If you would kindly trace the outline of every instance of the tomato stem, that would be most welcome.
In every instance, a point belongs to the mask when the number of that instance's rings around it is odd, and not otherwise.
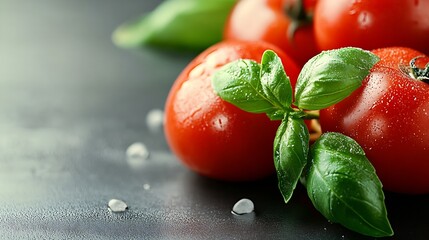
[[[412,59],[409,64],[410,66],[410,74],[414,79],[424,81],[422,82],[429,83],[429,61],[424,68],[420,68],[417,66],[416,65],[416,61],[421,58],[424,58],[424,56],[419,56]]]
[[[296,0],[295,2],[290,4],[286,5],[285,11],[286,15],[290,18],[291,22],[287,30],[287,36],[290,42],[293,42],[293,38],[297,30],[302,27],[311,24],[313,19],[312,14],[308,13],[305,9],[304,2],[304,0]]]

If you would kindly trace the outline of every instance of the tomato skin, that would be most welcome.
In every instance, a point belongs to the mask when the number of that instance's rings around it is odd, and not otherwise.
[[[302,66],[304,65],[306,61],[315,55],[320,51],[317,49],[313,30],[313,24],[303,26],[297,29],[292,39],[288,39],[288,30],[292,22],[291,18],[287,16],[285,8],[297,0],[241,0],[236,4],[232,10],[225,26],[224,37],[226,39],[236,40],[267,41],[279,47],[296,62]],[[312,11],[316,2],[315,0],[308,0],[304,2],[305,9]]]
[[[315,8],[314,21],[315,37],[318,45],[321,50],[326,50],[349,46],[360,47],[369,50],[379,48],[399,46],[412,48],[420,51],[429,54],[429,46],[428,42],[429,30],[429,1],[423,0],[404,0],[391,2],[391,0],[361,0],[357,1],[353,0],[320,0]]]
[[[165,133],[167,141],[173,153],[187,166],[196,172],[209,177],[222,180],[237,181],[255,180],[268,176],[274,172],[273,154],[273,142],[279,121],[272,121],[264,114],[256,114],[248,113],[221,99],[215,93],[211,84],[211,76],[218,69],[227,63],[241,58],[254,60],[260,62],[263,52],[268,49],[274,50],[280,57],[294,86],[299,70],[296,64],[276,47],[268,43],[258,42],[225,41],[211,47],[202,53],[188,65],[178,77],[171,89],[165,105]]]
[[[408,66],[410,60],[423,54],[417,51],[405,48],[385,48],[372,51],[382,59],[374,66],[369,76],[364,80],[363,85],[350,96],[343,101],[320,112],[320,123],[324,132],[331,131],[340,132],[353,138],[363,147],[368,158],[374,166],[379,177],[383,184],[384,188],[390,191],[402,193],[419,194],[429,193],[429,131],[427,127],[429,120],[429,84],[412,78],[401,71],[399,66]],[[418,60],[424,65],[429,58]]]

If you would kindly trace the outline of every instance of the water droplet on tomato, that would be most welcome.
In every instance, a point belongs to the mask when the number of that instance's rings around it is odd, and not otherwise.
[[[108,209],[112,212],[123,212],[127,210],[128,208],[127,204],[124,201],[116,199],[111,199],[108,203]]]
[[[357,13],[356,9],[354,9],[352,8],[349,12],[350,15],[355,15]]]
[[[248,214],[254,211],[254,203],[250,200],[246,198],[244,198],[240,200],[233,206],[232,213],[235,214],[239,215]]]
[[[225,131],[227,129],[228,125],[228,120],[227,116],[223,115],[224,114],[219,114],[212,119],[211,123],[214,130],[219,131]]]
[[[358,19],[358,23],[361,29],[365,29],[372,25],[372,17],[371,13],[370,13],[366,11],[363,11],[359,13]]]

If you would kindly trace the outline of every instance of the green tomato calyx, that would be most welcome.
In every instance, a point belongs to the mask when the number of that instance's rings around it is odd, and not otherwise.
[[[291,23],[288,28],[287,31],[287,36],[289,41],[292,42],[294,41],[294,37],[295,33],[299,28],[312,24],[313,20],[313,16],[312,12],[310,12],[306,11],[303,0],[298,0],[293,3],[291,3],[287,4],[285,8],[285,12],[287,16],[291,21]]]

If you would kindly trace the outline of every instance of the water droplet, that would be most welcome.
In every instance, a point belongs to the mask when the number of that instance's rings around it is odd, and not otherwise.
[[[355,15],[357,12],[357,10],[353,8],[354,9],[350,9],[349,12],[350,15]]]
[[[108,203],[108,207],[111,212],[123,212],[127,210],[128,208],[127,204],[124,201],[116,199],[111,199]]]
[[[162,128],[164,121],[164,113],[162,110],[158,109],[153,109],[149,111],[146,116],[146,124],[149,130],[153,132],[157,132]]]
[[[214,130],[219,131],[225,131],[227,129],[228,125],[228,119],[225,115],[221,114],[219,114],[212,119],[211,123]]]
[[[149,157],[149,152],[147,148],[144,144],[140,142],[137,142],[132,144],[127,148],[126,153],[127,159],[126,159],[129,166],[133,169],[139,169],[143,168],[147,161],[146,161]]]
[[[130,158],[136,158],[147,159],[149,156],[149,152],[144,144],[140,142],[137,142],[132,144],[127,148],[126,153],[127,157]]]
[[[146,190],[150,190],[151,187],[149,183],[148,185],[147,183],[143,185],[143,189]]]
[[[254,211],[254,205],[252,201],[248,199],[244,198],[240,200],[233,206],[233,208],[232,213],[234,214],[241,215],[250,213]]]
[[[363,11],[359,13],[358,17],[357,21],[358,20],[359,27],[362,29],[366,29],[367,28],[371,25],[372,25],[373,18],[370,12],[364,11]]]

